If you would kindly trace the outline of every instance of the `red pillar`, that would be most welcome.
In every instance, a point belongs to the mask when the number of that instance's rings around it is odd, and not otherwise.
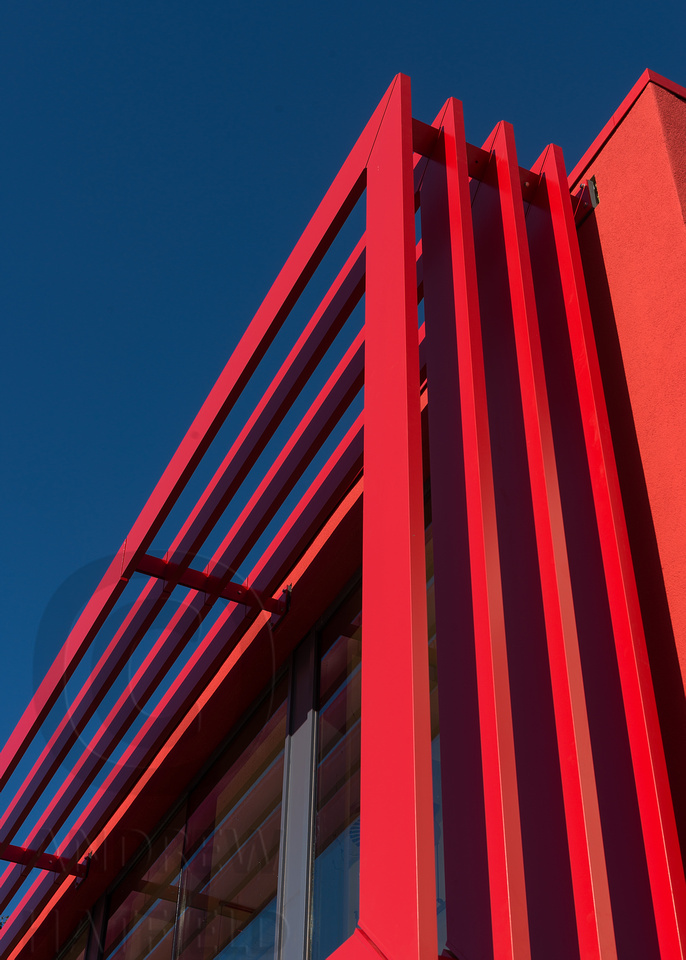
[[[437,946],[434,865],[427,623],[422,472],[411,105],[409,77],[398,75],[367,165],[367,274],[366,297],[362,669],[360,929],[389,960],[436,960]]]

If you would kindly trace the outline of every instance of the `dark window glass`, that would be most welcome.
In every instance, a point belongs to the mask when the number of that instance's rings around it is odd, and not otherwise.
[[[58,960],[85,960],[85,954],[88,937],[88,928],[86,928],[70,946],[64,951],[58,955]]]
[[[359,913],[359,852],[361,635],[360,620],[361,593],[358,589],[322,633],[321,647],[317,782],[317,800],[315,846],[312,960],[323,960],[353,932]]]
[[[233,739],[228,748],[190,796],[182,809],[116,890],[109,910],[104,960],[205,960],[217,957],[250,960],[274,956],[276,914],[275,901],[280,836],[287,683],[282,680]]]
[[[171,960],[184,838],[183,810],[150,848],[115,893],[107,926],[104,957],[110,960]]]
[[[280,841],[284,751],[286,728],[286,682],[277,687],[266,706],[257,713],[232,745],[220,764],[197,789],[190,799],[186,838],[178,936],[178,960],[209,960],[214,957],[251,959],[274,956],[276,915],[275,902]]]

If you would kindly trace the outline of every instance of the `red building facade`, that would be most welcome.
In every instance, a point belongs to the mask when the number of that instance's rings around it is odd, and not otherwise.
[[[501,122],[481,148],[466,142],[460,102],[449,99],[431,125],[413,118],[409,78],[396,77],[349,155],[2,753],[2,783],[9,797],[0,821],[2,956],[83,960],[149,960],[395,958],[678,958],[686,955],[686,779],[684,772],[686,647],[684,450],[686,253],[686,91],[647,70],[571,175],[557,146],[548,146],[530,170],[519,166],[512,126]]]

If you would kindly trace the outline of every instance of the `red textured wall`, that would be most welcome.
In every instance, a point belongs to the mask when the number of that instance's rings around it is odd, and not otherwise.
[[[642,466],[682,677],[686,687],[686,302],[686,101],[650,82],[584,174],[596,176],[600,202],[593,216],[581,226],[580,237],[591,283],[590,293],[596,326],[609,320],[607,298],[609,294]],[[607,290],[601,290],[606,278]]]
[[[596,176],[600,203],[578,230],[618,467],[682,851],[686,857],[686,766],[683,761],[686,739],[686,444],[686,99],[654,82],[647,82],[627,111],[614,117],[608,139],[607,128],[586,155],[590,158],[582,176]]]

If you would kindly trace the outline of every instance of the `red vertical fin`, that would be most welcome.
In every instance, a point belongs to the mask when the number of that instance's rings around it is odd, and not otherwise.
[[[501,123],[493,143],[501,203],[526,442],[555,717],[580,952],[582,957],[616,959],[616,948],[585,697],[556,462],[521,189],[513,129],[509,123]]]
[[[437,952],[424,531],[412,144],[412,125],[409,77],[398,76],[369,159],[367,177],[367,273],[366,296],[363,576],[363,615],[361,794],[360,928],[384,955],[395,960],[435,959]]]
[[[421,209],[428,388],[431,401],[428,406],[440,725],[441,775],[447,933],[447,948],[456,956],[492,957],[491,914],[474,625],[464,460],[474,454],[465,448],[465,437],[474,442],[474,428],[463,428],[462,415],[474,417],[473,379],[470,329],[480,336],[478,292],[467,173],[460,161],[465,153],[460,102],[450,100],[434,123],[446,125],[425,170],[421,188]],[[465,343],[458,360],[458,318]],[[465,412],[461,411],[460,386],[464,378]],[[485,453],[489,451],[487,423]]]
[[[530,948],[517,783],[499,551],[475,253],[471,217],[467,157],[461,106],[453,99],[448,104],[444,124],[446,192],[449,222],[450,263],[444,263],[441,315],[432,313],[431,300],[426,303],[429,389],[430,435],[441,438],[432,448],[432,457],[438,457],[449,470],[449,454],[442,449],[450,436],[459,444],[461,423],[474,626],[475,660],[480,728],[494,957],[498,960],[530,957]],[[433,508],[438,511],[435,537],[443,521],[452,529],[458,517],[455,492],[448,486],[443,494],[439,486]],[[437,621],[437,637],[444,670],[453,637],[443,637]],[[451,930],[449,942],[460,939],[460,932]],[[442,729],[441,736],[457,736],[459,732]],[[432,406],[435,392],[445,401]],[[431,239],[428,235],[424,242],[430,250]]]

